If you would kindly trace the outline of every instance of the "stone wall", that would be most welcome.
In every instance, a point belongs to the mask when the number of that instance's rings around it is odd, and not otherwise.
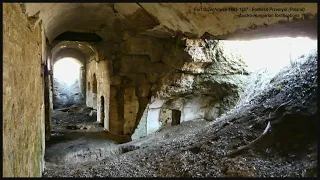
[[[172,68],[161,61],[164,50],[164,46],[167,42],[162,40],[145,36],[134,36],[127,39],[119,45],[119,51],[114,54],[112,61],[111,91],[110,108],[110,132],[116,134],[124,134],[129,135],[133,134],[151,98],[153,85],[160,81],[161,77],[174,70]]]
[[[169,111],[167,110],[169,109],[173,109],[180,110],[181,112],[181,122],[183,122],[193,120],[203,119],[211,121],[221,115],[220,106],[221,101],[217,100],[214,98],[210,96],[202,96],[198,95],[200,96],[196,96],[189,98],[180,97],[175,99],[169,100],[161,107],[162,111]],[[160,121],[163,121],[165,125],[166,124],[170,121],[170,117],[169,112],[165,113],[160,117]],[[169,121],[165,121],[167,118]]]
[[[98,59],[97,58],[96,56],[92,56],[87,60],[86,69],[86,104],[87,106],[97,110],[97,121],[104,124],[104,127],[108,132],[110,128],[109,117],[110,87],[110,72],[109,61],[102,56],[100,57],[99,61],[95,61]],[[104,107],[102,110],[102,104],[101,100],[104,99]]]
[[[83,99],[84,103],[85,102],[86,96],[86,70],[85,66],[81,66],[83,67],[80,67],[80,86],[81,92]]]
[[[165,126],[171,125],[172,123],[172,110],[170,109],[161,109],[160,114],[160,122]]]
[[[97,62],[93,60],[90,59],[88,63],[86,65],[86,83],[87,87],[86,96],[86,104],[88,107],[92,107],[93,109],[97,109],[97,93],[94,92],[93,87],[95,81],[97,84],[97,80],[98,79],[94,80],[94,74],[96,79],[97,77]]]
[[[28,19],[23,13],[18,3],[4,3],[3,6],[3,71],[3,158],[3,177],[40,177],[42,172],[44,148],[43,140],[44,136],[44,113],[43,70],[41,65],[42,41],[40,25],[35,27],[29,23]]]
[[[110,91],[110,85],[109,68],[109,64],[107,60],[102,60],[104,61],[99,61],[99,63],[97,65],[97,89],[98,87],[97,96],[97,117],[98,121],[104,124],[104,128],[108,131],[109,131],[109,111]],[[102,98],[100,97],[103,97],[104,101],[104,107],[102,110],[101,104],[103,103],[101,102]],[[104,115],[100,115],[103,113],[104,113]],[[101,117],[103,116],[104,118]]]

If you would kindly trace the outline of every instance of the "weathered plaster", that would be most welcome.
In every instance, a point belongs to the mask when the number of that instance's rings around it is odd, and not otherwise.
[[[30,27],[27,17],[23,13],[19,4],[5,3],[3,5],[3,72],[3,150],[3,177],[40,177],[43,169],[44,142],[44,92],[43,71],[41,63],[42,59],[41,55],[42,51],[42,47],[41,26]]]

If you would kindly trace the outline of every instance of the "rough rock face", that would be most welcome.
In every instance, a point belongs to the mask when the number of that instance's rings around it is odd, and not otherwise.
[[[186,47],[183,49],[176,43],[170,51],[164,52],[163,59],[168,66],[177,69],[163,77],[160,82],[152,87],[153,97],[148,111],[147,122],[143,121],[142,123],[146,123],[147,128],[152,128],[146,133],[151,133],[157,130],[166,124],[172,122],[163,119],[171,119],[170,112],[164,113],[164,109],[171,111],[172,109],[181,111],[181,122],[200,119],[213,120],[235,105],[245,87],[248,80],[248,74],[245,63],[242,61],[241,56],[224,46],[223,41],[201,40],[195,40],[187,39],[179,44],[185,43]],[[139,129],[135,130],[140,134]],[[171,58],[171,60],[166,60]]]
[[[59,81],[57,78],[54,78],[53,85],[53,108],[58,108],[67,107],[73,105],[83,105],[84,103],[84,99],[80,86],[79,79],[70,84],[68,84],[64,82]]]

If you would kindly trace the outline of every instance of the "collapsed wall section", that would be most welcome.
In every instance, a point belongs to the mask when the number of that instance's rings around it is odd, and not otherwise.
[[[157,130],[165,123],[161,123],[159,119],[164,113],[160,113],[161,109],[176,110],[181,111],[180,122],[198,119],[203,119],[212,120],[231,107],[235,104],[239,97],[239,93],[243,90],[248,74],[245,63],[241,59],[236,53],[228,52],[221,41],[209,41],[185,39],[178,37],[170,39],[159,39],[141,35],[137,35],[127,39],[120,44],[118,50],[109,56],[111,60],[110,107],[110,132],[114,134],[119,134],[132,135],[135,131],[138,125],[143,128],[143,132],[151,133]],[[157,100],[163,101],[162,105],[156,108],[152,106],[152,102]],[[153,128],[143,125],[139,125],[140,120],[144,123],[152,125]],[[151,105],[147,111],[146,110],[147,105]],[[148,118],[142,120],[141,117]]]
[[[162,59],[167,64],[176,69],[161,78],[160,83],[154,85],[154,89],[149,108],[147,111],[147,121],[140,121],[146,125],[139,125],[132,137],[137,139],[137,135],[142,136],[155,132],[167,125],[176,125],[184,121],[199,120],[207,120],[212,121],[231,108],[235,105],[245,87],[248,80],[248,73],[246,64],[242,61],[242,57],[236,52],[225,46],[223,41],[219,41],[192,39],[187,39],[179,43],[185,43],[185,47],[174,44],[172,45],[170,50],[167,50]],[[141,131],[146,131],[138,128],[146,126],[147,131],[145,135]]]

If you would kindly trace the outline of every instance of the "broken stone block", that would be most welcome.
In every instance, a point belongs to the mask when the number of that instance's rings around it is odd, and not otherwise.
[[[125,42],[120,45],[120,51],[123,53],[130,54],[145,55],[149,55],[151,59],[151,61],[156,62],[162,61],[161,60],[161,58],[163,50],[163,45],[156,39],[151,37],[145,36],[136,36],[126,40]]]

